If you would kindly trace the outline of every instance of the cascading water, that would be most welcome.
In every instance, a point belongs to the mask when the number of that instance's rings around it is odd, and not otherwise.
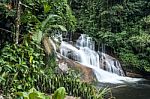
[[[101,53],[99,51],[99,54],[101,54],[100,62],[100,66],[102,70],[103,69],[109,72],[114,73],[121,76],[125,76],[124,71],[123,71],[120,63],[119,62],[119,61],[112,57],[104,53]]]
[[[124,75],[124,73],[119,62],[119,61],[112,57],[104,53],[100,52],[96,52],[95,49],[95,42],[91,39],[93,38],[86,36],[88,35],[82,34],[81,35],[77,41],[76,42],[75,46],[72,45],[64,41],[63,40],[60,47],[60,51],[61,55],[62,55],[78,62],[79,62],[85,66],[89,67],[93,69],[98,81],[100,82],[117,83],[122,83],[126,81],[128,82],[131,81],[135,81],[139,79],[134,79],[127,77],[123,77]]]

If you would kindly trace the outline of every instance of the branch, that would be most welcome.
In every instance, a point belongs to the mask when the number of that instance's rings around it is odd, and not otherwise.
[[[20,5],[25,6],[23,7],[28,8],[32,10],[34,8],[27,6],[29,5],[23,4],[21,1]],[[38,11],[38,9],[34,9],[37,11]]]
[[[10,33],[14,33],[11,31],[7,30],[3,28],[0,28],[0,30]]]

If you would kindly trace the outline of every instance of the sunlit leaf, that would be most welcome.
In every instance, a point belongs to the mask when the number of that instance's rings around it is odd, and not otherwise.
[[[48,13],[51,8],[51,6],[46,3],[44,5],[44,12],[47,13]]]
[[[33,59],[33,56],[30,56],[30,58],[29,62],[32,63]]]

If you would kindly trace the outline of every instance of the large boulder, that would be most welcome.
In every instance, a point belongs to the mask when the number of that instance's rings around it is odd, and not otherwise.
[[[91,82],[95,80],[95,76],[93,70],[92,69],[81,64],[77,62],[70,59],[64,57],[58,53],[57,56],[57,63],[59,64],[59,68],[64,72],[70,69],[67,68],[70,68],[78,71],[82,73],[80,74],[84,74],[81,76],[81,81],[90,83]]]

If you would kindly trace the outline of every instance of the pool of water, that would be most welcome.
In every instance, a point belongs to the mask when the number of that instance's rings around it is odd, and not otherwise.
[[[150,99],[150,81],[146,80],[142,81],[140,81],[133,83],[116,84],[105,84],[107,83],[103,84],[99,84],[98,86],[102,86],[106,87],[107,86],[111,88],[112,94],[116,99]]]

